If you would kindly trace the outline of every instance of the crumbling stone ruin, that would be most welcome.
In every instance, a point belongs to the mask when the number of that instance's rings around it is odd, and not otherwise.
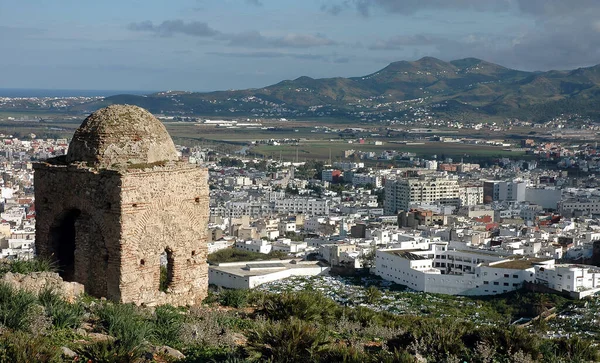
[[[36,230],[36,247],[38,255],[56,259],[63,279],[84,284],[86,293],[120,302],[153,305],[167,303],[177,305],[195,304],[206,297],[208,283],[207,248],[206,244],[209,207],[208,176],[207,170],[180,161],[173,142],[163,124],[146,110],[135,106],[113,105],[97,111],[87,117],[74,135],[66,155],[35,164]],[[161,289],[161,259],[166,260],[166,276]]]

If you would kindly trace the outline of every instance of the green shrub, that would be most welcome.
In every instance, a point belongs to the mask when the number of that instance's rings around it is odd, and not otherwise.
[[[16,260],[6,263],[2,264],[0,267],[0,273],[3,274],[7,272],[26,274],[34,272],[57,272],[57,265],[55,262],[45,258],[37,257],[32,259],[26,260]]]
[[[207,257],[208,262],[212,264],[228,262],[255,261],[277,259],[281,259],[287,256],[284,252],[280,251],[273,251],[268,254],[264,254],[256,252],[246,251],[233,248],[226,248],[228,249],[223,249],[210,254]]]
[[[180,347],[181,343],[181,335],[183,327],[184,315],[174,307],[166,305],[156,307],[152,321],[153,327],[153,339],[156,343],[173,347]]]
[[[566,339],[561,339],[556,341],[557,351],[558,355],[563,357],[570,362],[595,362],[600,361],[600,353],[597,346],[591,341],[582,339],[577,337]]]
[[[30,329],[30,325],[33,317],[33,309],[36,302],[36,297],[32,294],[23,290],[18,290],[5,283],[0,283],[0,324],[10,329],[26,331]]]
[[[202,345],[189,347],[182,352],[187,357],[179,361],[179,363],[200,363],[215,362],[224,363],[238,363],[247,362],[247,360],[241,356],[239,352],[227,347],[218,347]]]
[[[278,295],[272,294],[266,297],[262,307],[260,310],[264,315],[271,319],[280,320],[284,320],[290,317],[296,317],[301,320],[308,321],[314,321],[328,323],[335,321],[336,315],[341,309],[334,301],[317,292],[311,291],[302,291],[300,292],[285,292]]]
[[[108,334],[118,339],[118,344],[108,347],[99,346],[98,349],[117,349],[119,352],[124,351],[134,355],[139,352],[148,339],[152,338],[152,326],[133,304],[119,304],[105,303],[96,313],[99,319],[99,323]]]
[[[47,314],[51,318],[53,326],[58,329],[70,328],[74,329],[79,327],[82,321],[85,310],[80,303],[71,304],[66,301],[57,293],[50,289],[45,289],[38,295],[38,300],[45,309]]]
[[[251,359],[260,361],[281,362],[307,362],[314,361],[318,355],[319,350],[328,343],[327,334],[320,326],[293,317],[288,320],[275,322],[265,321],[247,332],[248,341],[246,346],[246,350]]]
[[[77,354],[82,362],[107,363],[135,363],[140,361],[141,350],[137,349],[131,350],[130,347],[119,340],[113,341],[106,341],[98,341],[88,344],[76,349]]]
[[[246,306],[248,299],[248,291],[240,289],[228,289],[221,292],[220,297],[220,302],[222,305],[237,308],[241,308]]]
[[[169,284],[168,270],[166,266],[161,265],[160,268],[159,286],[159,290],[163,292],[167,292]]]
[[[368,304],[374,304],[376,303],[380,300],[383,295],[379,288],[375,286],[369,286],[365,291],[365,302]]]
[[[39,335],[33,335],[22,332],[4,332],[0,337],[0,362],[4,363],[39,362],[61,362],[61,352],[57,346],[53,345],[51,341],[46,337]]]

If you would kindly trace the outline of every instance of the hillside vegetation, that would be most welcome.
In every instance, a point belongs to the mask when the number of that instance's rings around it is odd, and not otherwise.
[[[476,301],[480,311],[488,316],[498,316],[497,324],[481,324],[455,318],[450,311],[443,317],[430,315],[425,305],[421,314],[400,314],[374,310],[360,305],[342,306],[322,293],[309,287],[296,291],[273,293],[266,291],[214,290],[201,305],[187,308],[161,307],[139,307],[128,304],[117,304],[84,296],[72,302],[65,301],[54,292],[46,290],[36,295],[0,283],[0,362],[311,362],[542,362],[596,362],[600,357],[595,341],[579,337],[554,339],[543,338],[536,331],[506,324],[524,311],[537,310],[542,295],[520,293]],[[562,298],[545,299],[544,305],[562,306],[570,303]],[[365,298],[373,302],[382,296],[375,288],[368,288]],[[428,299],[429,294],[414,294],[416,299]]]
[[[564,113],[573,112],[592,117],[598,117],[598,110],[595,106],[600,100],[600,65],[567,71],[529,72],[515,70],[474,58],[468,58],[447,62],[431,57],[426,57],[413,62],[403,61],[392,63],[383,69],[363,77],[314,79],[306,77],[283,81],[264,88],[203,93],[183,92],[162,92],[145,96],[123,95],[112,96],[100,101],[74,107],[74,109],[93,109],[116,103],[134,104],[146,108],[155,113],[170,113],[214,115],[273,115],[299,117],[331,117],[360,118],[365,112],[392,118],[404,115],[411,106],[431,106],[441,115],[477,118],[487,116],[519,117],[536,120],[545,120]]]

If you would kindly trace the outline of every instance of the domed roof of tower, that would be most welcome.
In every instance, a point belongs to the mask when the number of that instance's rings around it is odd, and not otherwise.
[[[129,105],[112,105],[95,112],[88,116],[76,131],[69,146],[67,157],[67,162],[84,162],[91,166],[99,168],[112,168],[134,164],[150,164],[178,160],[178,155],[173,142],[164,125],[148,111],[140,107]]]

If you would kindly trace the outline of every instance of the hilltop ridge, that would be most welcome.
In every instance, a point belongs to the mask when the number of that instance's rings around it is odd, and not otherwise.
[[[168,113],[231,116],[336,117],[359,119],[366,113],[381,118],[404,117],[411,103],[417,101],[422,106],[443,106],[442,115],[474,119],[490,116],[548,119],[561,114],[565,109],[577,111],[586,116],[599,117],[595,104],[600,101],[600,65],[572,70],[555,70],[544,72],[531,72],[516,70],[475,58],[465,58],[448,62],[432,57],[424,57],[415,61],[396,61],[375,72],[363,76],[346,78],[340,77],[316,79],[304,76],[291,80],[285,80],[269,86],[253,89],[207,92],[161,92],[143,96],[135,95],[116,95],[74,107],[88,110],[116,103],[134,104],[148,109],[154,113]]]

